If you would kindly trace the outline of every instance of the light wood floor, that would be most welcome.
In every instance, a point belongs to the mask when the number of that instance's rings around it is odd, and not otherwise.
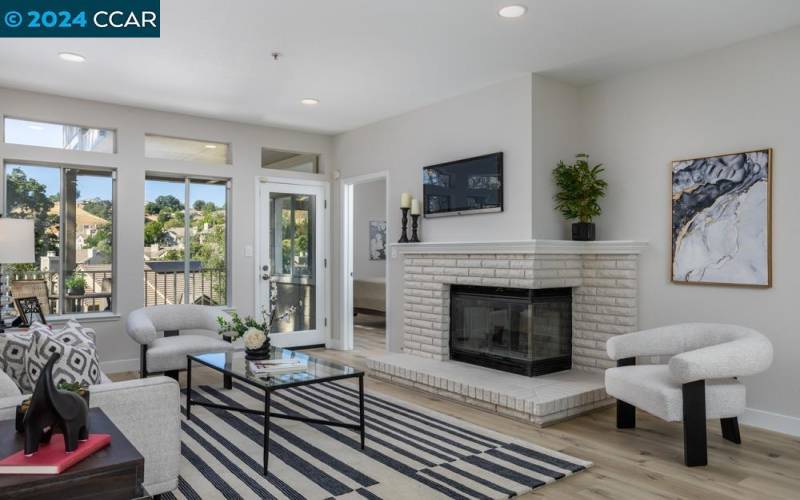
[[[381,393],[441,412],[503,433],[594,462],[594,466],[588,470],[535,491],[520,498],[575,499],[672,499],[679,498],[707,500],[721,498],[744,499],[800,499],[800,439],[759,429],[742,426],[742,446],[722,440],[718,422],[709,421],[709,466],[688,468],[683,465],[682,433],[680,424],[667,423],[641,412],[637,412],[637,430],[622,430],[615,429],[615,413],[612,407],[543,429],[446,400],[366,377],[366,389],[374,393]],[[368,356],[380,354],[384,349],[384,333],[376,324],[366,322],[367,328],[356,325],[355,350],[349,352],[321,349],[308,350],[316,356],[333,360],[363,369]],[[204,373],[199,369],[192,372],[198,383],[221,383],[217,374]],[[128,372],[110,377],[116,380],[132,378],[137,374]]]

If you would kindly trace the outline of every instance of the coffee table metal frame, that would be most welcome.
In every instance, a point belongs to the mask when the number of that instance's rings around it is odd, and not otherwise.
[[[268,475],[268,469],[270,422],[273,418],[297,421],[310,424],[333,426],[356,430],[360,431],[360,446],[363,451],[365,447],[364,379],[364,371],[357,371],[353,373],[328,376],[307,380],[289,382],[268,388],[261,385],[234,370],[229,370],[208,362],[199,357],[205,354],[187,355],[187,365],[186,416],[187,420],[191,420],[191,406],[199,406],[264,416],[263,439],[263,475]],[[305,417],[300,415],[289,415],[270,412],[271,392],[289,388],[358,377],[359,393],[359,424]],[[223,374],[225,382],[225,388],[230,389],[230,377],[234,378],[258,389],[264,390],[264,410],[260,410],[237,406],[232,406],[196,400],[192,400],[192,366],[193,362],[203,365]],[[317,362],[326,362],[315,357]]]

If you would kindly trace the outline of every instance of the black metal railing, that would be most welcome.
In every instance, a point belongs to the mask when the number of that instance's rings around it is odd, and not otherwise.
[[[223,268],[207,268],[189,272],[188,279],[189,291],[188,302],[185,298],[186,290],[184,277],[185,273],[181,271],[155,271],[145,268],[144,282],[145,306],[182,303],[192,303],[206,305],[223,305],[227,303],[227,271]]]
[[[23,290],[17,294],[35,296],[48,302],[47,313],[52,314],[59,314],[110,310],[112,303],[112,271],[108,270],[101,271],[76,271],[67,275],[78,274],[85,276],[86,285],[82,291],[61,290],[59,283],[59,273],[42,271],[14,271],[11,276],[12,290]],[[32,281],[44,281],[44,290],[37,289],[36,285],[24,283]]]

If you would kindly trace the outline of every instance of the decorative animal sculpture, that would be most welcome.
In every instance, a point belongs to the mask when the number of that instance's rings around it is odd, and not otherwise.
[[[60,358],[60,354],[54,353],[45,366],[40,375],[32,396],[30,406],[23,419],[23,427],[25,436],[24,453],[30,455],[38,451],[40,443],[48,443],[55,428],[59,428],[64,435],[65,447],[66,452],[73,452],[77,447],[79,441],[88,439],[88,430],[87,426],[88,406],[85,400],[76,393],[60,390],[56,386],[53,379],[52,370],[54,364]]]

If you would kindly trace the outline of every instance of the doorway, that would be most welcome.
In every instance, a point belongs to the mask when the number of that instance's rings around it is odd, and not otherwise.
[[[340,317],[342,334],[341,345],[344,350],[356,349],[363,351],[384,352],[386,344],[386,326],[389,320],[388,299],[389,295],[388,254],[388,237],[391,233],[388,221],[388,172],[379,173],[342,179],[342,259],[343,279]]]
[[[327,255],[326,226],[327,184],[319,181],[292,181],[288,182],[262,182],[259,187],[259,212],[257,233],[259,240],[256,310],[258,316],[263,307],[269,307],[269,298],[273,290],[277,293],[279,314],[292,310],[285,318],[273,324],[270,335],[271,343],[278,347],[292,347],[325,345],[328,341],[326,293]]]

